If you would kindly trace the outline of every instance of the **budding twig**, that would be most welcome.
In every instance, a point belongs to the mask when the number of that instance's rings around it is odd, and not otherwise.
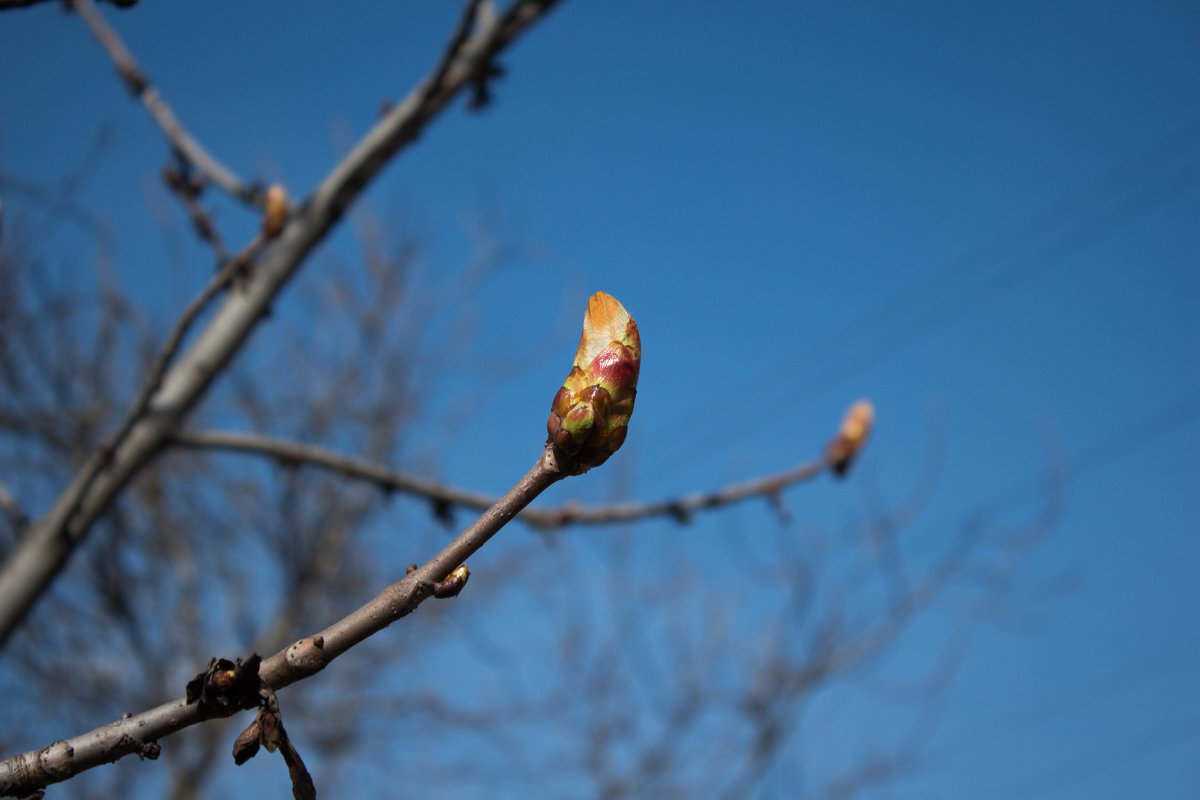
[[[315,635],[304,637],[262,662],[257,674],[274,691],[316,674],[348,649],[412,612],[440,586],[444,594],[465,583],[465,567],[461,566],[538,494],[567,475],[572,465],[561,463],[551,447],[547,447],[529,472],[488,510],[429,561],[383,591],[365,605]],[[219,692],[222,686],[236,684],[240,674],[234,662],[215,662],[194,682],[189,698],[181,698],[140,714],[125,716],[105,727],[0,761],[0,796],[22,796],[100,765],[146,749],[149,744],[207,719],[225,717],[258,704],[256,692]],[[201,702],[205,688],[214,683],[213,702]]]
[[[556,443],[548,442],[532,468],[519,482],[422,567],[406,570],[406,575],[356,611],[317,634],[300,640],[260,664],[257,654],[243,661],[215,660],[188,685],[185,699],[154,709],[136,718],[136,738],[130,735],[127,718],[67,742],[57,742],[38,751],[21,754],[0,763],[0,795],[23,795],[133,752],[144,752],[146,744],[208,718],[228,716],[257,704],[257,693],[251,698],[251,677],[261,679],[269,693],[319,672],[337,656],[416,609],[427,597],[455,597],[470,576],[464,563],[547,487],[569,475],[580,474],[580,454],[565,454]],[[277,723],[277,714],[269,719],[260,716],[261,726],[256,730],[253,724],[239,740],[238,754],[248,754],[262,733],[264,746],[287,744],[279,721],[278,738],[265,727]],[[295,786],[312,786],[297,752],[284,752]],[[589,312],[581,342],[592,341],[588,321],[594,321]],[[620,424],[629,422],[627,413]]]

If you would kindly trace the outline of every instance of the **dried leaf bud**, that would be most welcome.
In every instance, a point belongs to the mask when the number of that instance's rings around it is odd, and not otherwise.
[[[547,423],[548,443],[554,445],[572,465],[571,474],[581,474],[607,460],[623,443],[633,408],[640,365],[641,347],[637,325],[624,308],[614,297],[599,291],[589,299],[580,340],[571,371],[555,396]]]
[[[285,190],[280,184],[272,184],[266,192],[262,229],[263,237],[272,238],[279,234],[287,217],[288,209],[288,198]]]
[[[235,764],[240,766],[256,755],[260,748],[262,731],[261,716],[261,711],[251,723],[235,740],[232,753]]]
[[[826,457],[833,471],[839,476],[844,476],[869,437],[874,419],[874,408],[871,402],[864,399],[853,404],[847,412],[836,436],[827,447]]]

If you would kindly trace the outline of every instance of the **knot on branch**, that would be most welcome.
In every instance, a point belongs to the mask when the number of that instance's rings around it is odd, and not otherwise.
[[[325,644],[323,636],[316,635],[304,638],[292,644],[286,651],[285,658],[288,665],[306,675],[313,674],[324,668],[328,661],[327,656],[323,652]]]
[[[673,501],[668,504],[666,508],[666,512],[678,525],[688,525],[692,522],[693,516],[692,510],[682,501]]]
[[[38,766],[48,775],[56,779],[62,779],[72,774],[69,767],[71,761],[74,757],[74,748],[64,740],[59,740],[44,747],[38,754]]]
[[[161,753],[161,746],[155,741],[143,741],[124,733],[112,750],[123,754],[129,752],[136,754],[140,760],[156,760]]]

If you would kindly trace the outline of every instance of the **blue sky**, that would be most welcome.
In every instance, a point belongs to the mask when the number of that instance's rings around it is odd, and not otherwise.
[[[618,296],[640,324],[645,353],[637,407],[626,448],[612,463],[628,496],[651,499],[786,467],[818,450],[850,401],[867,395],[878,407],[878,431],[856,477],[844,484],[822,481],[787,495],[793,514],[833,526],[861,517],[870,490],[898,502],[916,482],[932,441],[945,442],[935,485],[918,525],[924,537],[950,536],[975,508],[1015,525],[1036,513],[1043,471],[1059,456],[1071,470],[1061,519],[1027,566],[1031,577],[1072,576],[1073,590],[1041,605],[1031,621],[976,632],[922,769],[878,791],[876,797],[1186,798],[1200,786],[1200,543],[1200,422],[1200,10],[1193,2],[729,3],[568,2],[507,54],[495,105],[482,115],[448,112],[368,193],[372,207],[428,234],[431,262],[454,266],[470,251],[470,220],[491,209],[504,236],[531,247],[472,301],[478,356],[534,354],[491,394],[492,411],[466,424],[441,457],[440,476],[479,490],[503,491],[533,460],[549,400],[569,364],[586,295],[600,288]],[[241,173],[279,181],[301,196],[370,123],[381,99],[401,96],[435,59],[457,12],[454,3],[360,4],[333,12],[326,3],[252,4],[208,1],[104,10],[196,137]],[[174,212],[155,185],[166,148],[81,24],[49,5],[0,15],[0,166],[28,180],[55,181],[82,158],[100,124],[112,139],[81,196],[114,232],[114,269],[151,302],[182,301],[196,285],[177,275],[160,281],[174,244],[147,224]],[[689,529],[703,564],[712,532],[774,523],[747,511],[718,515]],[[596,474],[554,489],[549,500],[611,497],[615,483]],[[217,217],[235,243],[256,224],[229,205]],[[88,244],[60,229],[62,261],[89,256]],[[871,735],[869,718],[839,718],[849,742]],[[443,387],[449,399],[469,391],[477,376],[456,375]],[[351,237],[339,233],[327,247],[354,259]],[[202,251],[185,243],[183,260],[203,275]]]

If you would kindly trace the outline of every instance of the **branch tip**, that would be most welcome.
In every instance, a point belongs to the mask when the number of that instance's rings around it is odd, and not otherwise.
[[[844,477],[868,440],[873,426],[875,413],[873,404],[869,400],[863,399],[853,404],[846,413],[836,436],[826,448],[826,459],[831,470],[839,477]]]
[[[641,345],[638,326],[618,300],[603,292],[598,292],[589,299],[579,343],[572,368],[562,386],[555,395],[547,422],[548,442],[565,463],[561,465],[568,474],[578,475],[604,463],[623,444],[633,409],[640,367]]]

